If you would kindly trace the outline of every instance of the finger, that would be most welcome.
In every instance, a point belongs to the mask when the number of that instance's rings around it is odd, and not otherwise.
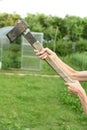
[[[35,53],[40,52],[38,50],[34,49],[34,51]]]
[[[42,55],[46,53],[47,55],[47,51],[46,48],[43,48],[42,51],[39,52],[41,56]]]
[[[34,50],[34,53],[38,56],[39,55],[39,51],[38,50]]]
[[[34,50],[35,54],[38,56],[40,56],[41,55],[39,51],[38,50]]]
[[[55,54],[51,49],[47,48],[45,48],[45,52],[48,52],[46,53],[50,55]]]
[[[39,54],[39,58],[44,60],[45,58],[46,60],[47,54],[45,53],[40,55]]]

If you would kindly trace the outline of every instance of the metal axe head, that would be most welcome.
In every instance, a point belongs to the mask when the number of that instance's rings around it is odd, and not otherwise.
[[[11,42],[15,41],[19,36],[23,34],[23,33],[28,27],[27,23],[26,23],[23,21],[19,20],[16,24],[12,29],[13,30],[11,30],[6,34],[8,38],[10,41]]]

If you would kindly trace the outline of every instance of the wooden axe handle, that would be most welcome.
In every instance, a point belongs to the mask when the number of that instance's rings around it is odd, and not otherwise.
[[[73,80],[63,71],[60,67],[50,56],[51,55],[47,55],[47,56],[45,60],[55,71],[59,76],[60,74],[60,78],[61,77],[67,82],[73,82]],[[43,47],[41,43],[35,39],[31,33],[29,32],[27,33],[22,34],[24,35],[24,36],[27,40],[32,46],[34,48],[40,51],[44,48]]]

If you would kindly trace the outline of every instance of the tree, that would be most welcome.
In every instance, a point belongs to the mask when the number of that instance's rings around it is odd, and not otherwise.
[[[83,32],[82,37],[85,39],[87,39],[87,19],[86,16],[83,20]]]
[[[14,25],[16,20],[21,19],[20,15],[13,13],[15,14],[2,13],[0,15],[0,27],[11,26],[13,26]]]
[[[68,16],[68,14],[65,18],[65,25],[67,30],[67,34],[66,34],[70,40],[74,41],[79,40],[79,39],[82,35],[83,31],[83,22],[81,18],[76,16]]]

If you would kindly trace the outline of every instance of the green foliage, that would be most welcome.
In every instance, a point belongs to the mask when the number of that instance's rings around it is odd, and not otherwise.
[[[21,54],[20,49],[20,45],[15,44],[11,44],[9,47],[9,49],[7,49],[3,50],[2,63],[2,69],[16,68],[20,68],[21,60],[21,56],[20,52]]]
[[[67,15],[64,20],[65,20],[65,25],[67,30],[67,34],[70,40],[75,41],[79,40],[79,37],[81,37],[83,32],[83,20],[79,17],[73,16],[69,16]]]
[[[54,51],[55,50],[56,54],[60,55],[61,56],[71,55],[72,54],[78,52],[76,53],[86,52],[87,50],[87,40],[83,39],[79,39],[79,41],[75,42],[69,41],[71,40],[68,41],[60,39],[59,38],[58,42],[55,43],[54,41],[50,41],[49,43],[44,43],[44,47],[47,47]],[[55,49],[54,48],[55,46]]]
[[[56,16],[47,16],[43,14],[31,15],[33,14],[27,14],[27,17],[24,19],[29,23],[31,30],[36,31],[42,31],[44,34],[44,39],[48,41],[53,40],[55,39],[55,35],[56,35],[56,40],[58,41],[58,39],[61,39],[67,36],[69,40],[74,41],[74,42],[78,40],[80,39],[78,38],[86,38],[85,32],[86,34],[86,28],[85,30],[87,22],[86,18],[83,19],[79,17],[73,16],[68,16],[68,15],[63,19],[64,18],[60,18]],[[56,32],[56,28],[58,28],[58,30],[57,35]]]
[[[43,14],[29,14],[29,12],[25,18],[23,18],[23,21],[24,20],[28,23],[31,30],[32,31],[39,32],[43,32],[44,34],[44,39],[47,41],[55,40],[55,35],[56,37],[56,41],[65,37],[69,37],[67,38],[72,41],[76,41],[80,39],[78,38],[83,38],[87,39],[86,34],[87,18],[82,18],[75,16],[65,16],[65,18],[61,18],[56,16],[50,16],[52,15],[47,16]],[[18,19],[22,19],[20,15],[13,13],[15,14],[0,13],[0,27],[9,26],[13,26]],[[57,34],[56,31],[57,27],[58,29]]]
[[[64,89],[63,90],[61,93],[62,98],[60,100],[63,105],[68,105],[68,103],[71,107],[71,109],[72,109],[78,113],[79,114],[83,113],[83,110],[79,101],[78,97],[76,97],[76,96],[69,93],[67,93],[66,88]]]
[[[15,14],[2,13],[0,13],[0,27],[10,26],[14,26],[15,22],[19,19],[21,19],[20,15],[13,13]]]
[[[87,39],[87,18],[86,16],[83,20],[83,30],[82,37],[85,39]]]
[[[27,16],[22,20],[24,20],[28,23],[31,30],[32,31],[39,32],[43,32],[44,35],[43,44],[44,47],[48,47],[54,51],[59,55],[65,57],[63,56],[70,55],[73,53],[77,52],[81,53],[82,52],[86,52],[87,50],[86,30],[87,22],[87,18],[82,18],[74,16],[68,16],[68,14],[65,18],[61,18],[56,16],[50,16],[52,15],[47,16],[43,14],[27,14]],[[20,16],[20,15],[13,13],[15,14],[0,13],[0,27],[9,26],[13,26],[18,19],[23,19]],[[18,48],[15,47],[15,50],[13,50],[12,56],[9,57],[12,59],[14,59],[14,66],[16,62],[17,64],[17,59],[19,65],[20,63],[19,55],[17,58],[17,54],[16,52]],[[7,59],[5,54],[4,62],[7,66],[6,69],[9,65],[9,61],[11,64],[11,60],[10,62],[7,56]],[[20,45],[21,41],[21,37],[14,43]],[[11,52],[6,52],[9,53]],[[16,56],[16,60],[15,58]],[[13,62],[12,63],[13,65]]]
[[[79,39],[79,41],[77,41],[75,45],[76,45],[76,52],[81,52],[79,53],[83,52],[86,52],[87,50],[87,40],[85,39]]]
[[[79,66],[79,69],[82,70],[86,70],[87,68],[87,52],[82,52],[84,53],[75,53],[71,55],[69,59],[72,65],[73,63],[75,66]]]

